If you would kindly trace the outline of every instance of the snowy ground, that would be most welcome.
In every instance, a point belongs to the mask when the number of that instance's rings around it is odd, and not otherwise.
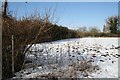
[[[29,51],[26,55],[26,60],[25,58],[26,63],[25,65],[25,69],[21,71],[16,73],[14,78],[18,77],[21,78],[41,78],[41,76],[45,76],[52,75],[59,77],[67,78],[72,77],[83,78],[87,77],[88,78],[118,78],[118,59],[120,56],[119,54],[118,56],[118,48],[116,47],[120,46],[119,44],[118,46],[118,38],[78,38],[76,39],[70,39],[62,40],[51,42],[43,43],[39,44],[35,44],[31,47]],[[89,62],[88,65],[91,65],[95,67],[88,68],[91,70],[86,70],[82,71],[80,70],[81,62],[83,62],[84,61]]]

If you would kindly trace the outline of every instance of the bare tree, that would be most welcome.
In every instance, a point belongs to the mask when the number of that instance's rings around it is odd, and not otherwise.
[[[96,27],[91,27],[90,26],[89,31],[94,38],[95,34],[99,33],[101,31]]]
[[[7,5],[8,7],[7,2],[8,4],[7,0],[4,0],[3,5],[3,15],[6,15],[7,11]]]
[[[84,27],[80,27],[77,31],[80,37],[84,37],[86,32],[87,32],[87,27],[83,26]]]
[[[54,17],[52,13],[51,12],[52,9],[51,8],[45,11],[45,15],[43,17],[42,15],[43,25],[42,23],[40,28],[39,26],[39,31],[38,32],[32,41],[29,43],[30,45],[26,47],[23,53],[24,54],[26,54],[28,50],[32,47],[32,45],[36,43],[39,37],[40,36],[45,33],[53,27],[50,27],[46,29],[46,25],[47,26],[52,23],[55,22],[54,19]],[[21,69],[23,69],[25,62],[25,60],[23,64],[23,65]],[[28,40],[29,39],[24,40],[27,42]],[[54,13],[55,15],[55,10]]]

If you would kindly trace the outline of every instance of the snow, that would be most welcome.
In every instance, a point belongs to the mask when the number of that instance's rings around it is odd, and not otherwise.
[[[99,66],[99,70],[88,73],[88,76],[86,77],[93,78],[118,78],[118,60],[119,56],[118,53],[118,49],[114,48],[120,46],[118,43],[118,38],[111,38],[107,37],[109,38],[77,38],[61,40],[50,42],[43,43],[39,44],[35,44],[30,48],[28,54],[27,52],[25,61],[32,61],[31,64],[25,66],[25,69],[20,71],[15,74],[16,76],[12,78],[35,78],[41,75],[50,74],[50,73],[54,73],[59,75],[59,71],[63,71],[66,70],[66,74],[64,77],[70,78],[70,74],[67,74],[70,73],[72,70],[73,66],[72,68],[70,65],[74,65],[72,64],[76,63],[76,59],[78,59],[78,61],[77,65],[79,65],[85,58],[87,61],[92,60],[92,65],[97,65]],[[82,72],[78,71],[76,71],[77,73],[77,78],[85,78],[85,76],[83,76]],[[69,71],[67,72],[68,68],[71,69],[71,71]]]

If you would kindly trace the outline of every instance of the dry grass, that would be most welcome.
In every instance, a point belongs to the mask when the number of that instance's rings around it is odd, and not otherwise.
[[[84,77],[88,77],[90,73],[95,72],[100,69],[98,65],[94,65],[90,62],[86,61],[81,61],[79,65],[78,66],[78,71],[82,71],[81,72]]]

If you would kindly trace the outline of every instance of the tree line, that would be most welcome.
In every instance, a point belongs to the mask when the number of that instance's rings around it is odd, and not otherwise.
[[[84,26],[79,28],[76,30],[80,38],[81,37],[119,37],[120,35],[119,36],[120,30],[118,16],[111,16],[107,18],[105,22],[105,25],[103,27],[103,31],[99,31],[101,30],[94,26],[92,27],[90,27],[87,29],[88,28]]]

